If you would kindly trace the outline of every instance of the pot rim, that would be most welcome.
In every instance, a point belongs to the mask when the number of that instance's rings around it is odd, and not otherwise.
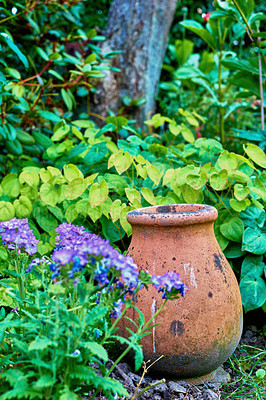
[[[127,214],[127,221],[132,225],[148,225],[171,226],[188,225],[192,224],[212,222],[216,220],[218,216],[218,213],[215,207],[204,204],[170,204],[168,205],[162,205],[139,208],[131,211]]]

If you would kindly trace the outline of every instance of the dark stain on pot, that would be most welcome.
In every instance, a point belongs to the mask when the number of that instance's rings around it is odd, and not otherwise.
[[[171,322],[170,329],[170,333],[175,336],[179,336],[179,337],[183,335],[185,331],[184,325],[183,322],[182,322],[178,320],[173,320],[175,321]]]
[[[172,206],[167,205],[165,206],[161,206],[157,207],[156,211],[159,213],[170,213],[172,208],[170,207]]]
[[[212,298],[213,297],[213,293],[211,292],[209,292],[208,295],[208,297]]]
[[[214,254],[215,267],[219,269],[222,273],[223,270],[223,267],[221,263],[220,255],[215,253]]]

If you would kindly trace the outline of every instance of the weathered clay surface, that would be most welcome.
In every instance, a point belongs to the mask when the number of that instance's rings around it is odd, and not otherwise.
[[[162,373],[175,378],[190,378],[209,374],[217,368],[232,354],[240,339],[242,331],[242,307],[240,294],[235,276],[231,268],[223,254],[215,238],[212,225],[217,217],[217,210],[212,206],[182,204],[184,205],[155,206],[131,211],[128,215],[128,221],[132,224],[133,232],[132,240],[127,254],[132,256],[139,268],[160,275],[171,270],[179,273],[182,281],[190,288],[184,297],[173,301],[168,301],[165,307],[153,322],[161,325],[152,329],[152,334],[144,337],[142,342],[145,359],[153,361],[164,355],[162,359],[155,364],[156,373]],[[137,300],[137,307],[144,313],[146,321],[152,317],[155,311],[162,303],[161,295],[153,288],[141,290]],[[133,311],[129,316],[137,319],[137,312]],[[126,335],[125,326],[122,325],[120,333]]]

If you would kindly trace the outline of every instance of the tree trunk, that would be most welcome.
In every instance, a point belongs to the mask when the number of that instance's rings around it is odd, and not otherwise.
[[[108,71],[106,76],[101,85],[100,89],[94,99],[97,113],[103,116],[107,115],[108,109],[116,112],[121,105],[121,97],[128,96],[133,99],[141,97],[145,98],[145,104],[138,109],[137,114],[134,115],[140,124],[154,112],[155,103],[163,58],[165,53],[169,31],[174,15],[177,0],[114,0],[110,8],[108,23],[104,33],[107,39],[104,43],[102,49],[104,54],[110,51],[119,50],[123,52],[112,60],[113,66],[121,68],[121,72]]]

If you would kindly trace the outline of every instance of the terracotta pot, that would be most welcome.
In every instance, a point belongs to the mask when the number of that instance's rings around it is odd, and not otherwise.
[[[161,324],[154,328],[151,334],[142,339],[144,359],[153,361],[164,355],[162,359],[154,365],[154,370],[159,373],[178,378],[190,378],[202,376],[209,374],[222,364],[234,351],[241,337],[243,317],[241,299],[237,281],[232,269],[228,263],[219,246],[214,235],[213,225],[218,214],[215,208],[207,205],[189,204],[179,204],[142,208],[129,212],[127,218],[133,229],[132,239],[128,252],[140,269],[147,270],[152,274],[160,275],[171,270],[179,273],[182,280],[189,288],[185,296],[173,301],[168,301],[165,307],[154,322]],[[136,305],[144,314],[147,322],[163,302],[161,295],[155,288],[151,287],[140,291]],[[137,313],[132,310],[131,318],[137,319]],[[121,328],[126,336],[125,325]]]

